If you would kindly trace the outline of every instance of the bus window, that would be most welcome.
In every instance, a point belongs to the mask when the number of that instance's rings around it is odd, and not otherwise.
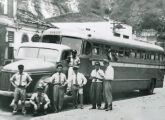
[[[164,55],[160,54],[159,59],[159,61],[163,61],[163,56]]]
[[[99,44],[93,44],[92,50],[92,54],[95,55],[99,55],[101,53],[100,46]]]
[[[154,60],[155,59],[155,55],[153,54],[151,54],[151,60]]]
[[[87,55],[91,54],[92,48],[92,46],[90,42],[86,41],[85,43],[84,41],[83,52],[86,56]]]
[[[125,53],[125,57],[130,57],[130,50],[126,50]]]
[[[140,51],[137,51],[136,56],[136,58],[140,58]]]
[[[118,53],[119,57],[123,57],[124,55],[124,48],[119,48],[119,49]]]
[[[157,53],[155,56],[155,60],[159,60],[159,57]]]
[[[45,35],[44,37],[43,35],[42,42],[47,43],[52,43],[59,44],[60,42],[60,36],[58,35]]]
[[[78,38],[66,37],[62,37],[62,39],[61,44],[66,45],[73,49],[77,50],[77,54],[79,55],[81,51],[82,41],[82,39]]]
[[[135,58],[136,56],[135,51],[131,50],[130,55],[131,58]]]

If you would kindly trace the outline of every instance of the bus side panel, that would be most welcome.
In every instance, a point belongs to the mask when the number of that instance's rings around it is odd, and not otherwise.
[[[162,82],[163,76],[160,69],[150,68],[146,68],[130,67],[121,67],[117,66],[117,67],[114,66],[115,73],[114,80],[112,83],[113,91],[115,92],[119,92],[132,90],[136,90],[147,89],[150,83],[150,80],[153,78],[157,79],[156,80],[156,87],[162,87]]]

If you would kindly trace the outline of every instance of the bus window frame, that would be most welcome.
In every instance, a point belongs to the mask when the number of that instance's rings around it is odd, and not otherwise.
[[[65,36],[61,35],[61,37],[60,42],[61,40],[60,44],[62,44],[63,37],[74,38],[74,39],[78,39],[82,41],[80,51],[79,55],[83,54],[82,53],[83,43],[84,40],[82,38],[76,37],[67,36],[63,35]],[[74,48],[72,48],[69,46],[72,50]],[[64,43],[63,45],[65,45]],[[68,46],[68,45],[67,44],[67,46]],[[78,52],[78,51],[77,50],[77,52]]]
[[[82,54],[88,56],[92,55],[92,43],[90,41],[84,40],[83,39],[82,50]],[[86,54],[86,46],[88,42],[91,46],[90,51],[90,53],[88,54]]]

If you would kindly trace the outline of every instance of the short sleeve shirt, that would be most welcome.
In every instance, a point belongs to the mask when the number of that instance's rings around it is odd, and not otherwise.
[[[57,83],[61,83],[62,85],[65,81],[66,83],[66,75],[63,73],[56,72],[55,75],[54,73],[50,79],[50,82],[54,84]]]
[[[83,85],[81,84],[85,85],[87,83],[87,79],[85,77],[82,73],[78,72],[77,74],[77,76],[74,72],[71,77],[71,82],[72,80],[73,84],[76,84],[76,78],[77,80],[77,84],[79,85]]]
[[[94,69],[93,71],[92,69],[91,76],[92,77],[100,78],[98,79],[93,79],[92,82],[96,82],[94,81],[99,82],[103,82],[100,80],[99,79],[104,79],[104,71],[100,69],[98,70]]]
[[[10,81],[14,82],[17,86],[22,85],[20,86],[25,86],[29,83],[28,82],[32,81],[32,79],[28,73],[24,72],[21,74],[18,72],[19,73],[15,73],[10,79]]]
[[[105,80],[114,80],[114,68],[110,65],[106,68],[105,73]]]

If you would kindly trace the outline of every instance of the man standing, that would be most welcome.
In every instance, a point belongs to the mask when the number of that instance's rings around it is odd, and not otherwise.
[[[30,84],[32,80],[32,79],[29,75],[28,73],[24,72],[23,73],[24,67],[23,65],[18,65],[18,68],[19,72],[14,74],[10,79],[11,83],[14,87],[15,88],[14,95],[14,106],[13,115],[17,113],[18,105],[19,100],[21,100],[22,112],[25,116],[26,113],[25,106],[26,93],[26,89]]]
[[[63,68],[62,64],[58,64],[57,67],[57,72],[51,76],[53,77],[50,78],[50,82],[54,85],[53,88],[53,96],[54,108],[55,112],[57,112],[61,111],[63,103],[64,97],[65,86],[67,85],[66,76],[63,72],[62,74]]]
[[[77,55],[77,51],[76,50],[72,50],[72,53],[70,57],[69,65],[68,74],[68,78],[70,78],[70,77],[73,73],[73,66],[77,66],[78,65],[79,67],[80,63],[80,59]]]
[[[45,114],[43,115],[47,114],[48,105],[50,104],[50,101],[48,97],[44,92],[44,91],[43,87],[39,87],[41,86],[37,87],[37,93],[33,93],[31,99],[30,98],[30,103],[33,105],[34,109],[34,115]]]
[[[111,82],[113,81],[114,77],[114,70],[112,66],[110,65],[108,60],[106,58],[104,61],[104,65],[106,66],[105,73],[105,79],[103,83],[103,92],[105,104],[105,110],[107,111],[112,110],[112,93]]]
[[[73,82],[71,83],[73,84],[71,90],[72,88],[73,103],[75,108],[79,107],[78,106],[78,102],[77,104],[78,100],[77,102],[78,98],[78,94],[80,98],[80,108],[83,109],[83,86],[87,83],[87,79],[85,77],[82,73],[78,72],[79,66],[74,66],[73,69],[73,74],[69,80],[69,82]]]
[[[92,80],[90,91],[91,100],[92,104],[92,108],[90,109],[96,109],[96,103],[99,110],[100,108],[101,110],[102,93],[102,84],[104,77],[104,71],[100,69],[100,64],[99,62],[95,62],[95,68],[96,69],[92,70],[91,75],[91,77],[90,77]]]

